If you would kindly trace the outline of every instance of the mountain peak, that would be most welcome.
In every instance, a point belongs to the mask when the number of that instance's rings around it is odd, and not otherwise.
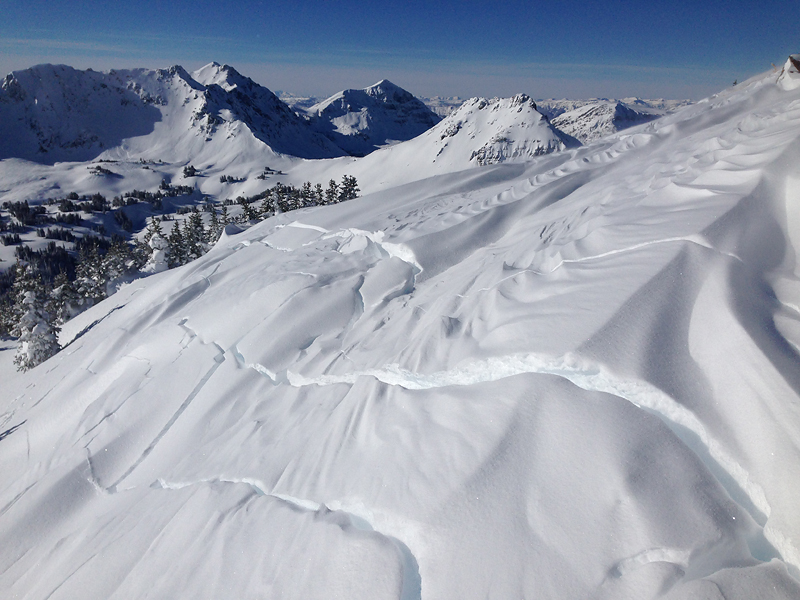
[[[352,155],[366,155],[381,146],[414,138],[437,124],[441,119],[423,103],[409,92],[386,79],[382,80],[364,89],[350,89],[344,90],[307,109],[307,113],[313,120],[316,127],[342,148]]]

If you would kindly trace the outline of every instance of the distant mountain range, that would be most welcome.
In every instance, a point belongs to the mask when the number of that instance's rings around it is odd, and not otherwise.
[[[0,159],[15,157],[46,164],[64,161],[86,161],[101,157],[123,160],[140,158],[173,162],[203,161],[209,164],[231,163],[241,156],[280,155],[311,159],[360,156],[403,142],[410,145],[394,153],[409,153],[410,163],[456,169],[529,158],[593,140],[669,112],[686,102],[650,101],[636,99],[575,101],[555,100],[535,102],[525,95],[502,99],[427,98],[427,104],[386,79],[366,88],[344,90],[322,101],[285,95],[291,106],[265,87],[240,74],[231,66],[211,63],[192,73],[179,66],[155,70],[82,71],[63,65],[41,65],[10,73],[0,84]]]

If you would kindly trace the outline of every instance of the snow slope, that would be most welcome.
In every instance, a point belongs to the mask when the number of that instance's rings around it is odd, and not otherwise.
[[[382,146],[411,139],[430,129],[440,121],[440,117],[432,111],[421,101],[405,90],[387,80],[383,80],[365,89],[347,89],[305,110],[311,118],[315,128],[326,135],[337,145],[352,155],[363,156]]]
[[[241,233],[225,236],[213,251],[188,266],[137,281],[69,323],[62,335],[72,342],[59,355],[0,389],[0,587],[11,598],[594,598],[798,598],[800,566],[800,278],[800,177],[800,75],[792,69],[759,77],[659,120],[578,149],[421,180],[335,206],[283,214]]]
[[[191,75],[179,66],[154,71],[142,69],[99,72],[78,70],[61,65],[42,65],[9,74],[0,85],[0,158],[14,157],[51,164],[57,161],[85,161],[101,156],[113,158],[130,157],[187,162],[219,153],[223,147],[238,146],[240,153],[247,147],[260,148],[264,154],[279,153],[308,158],[324,158],[343,155],[343,151],[314,131],[271,92],[227,66],[211,63]]]

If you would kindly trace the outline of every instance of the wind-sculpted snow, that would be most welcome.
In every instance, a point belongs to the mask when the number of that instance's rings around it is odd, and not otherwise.
[[[186,266],[138,280],[64,326],[62,353],[2,387],[0,412],[0,590],[25,598],[238,597],[293,598],[800,598],[800,416],[800,241],[797,230],[800,201],[800,95],[789,68],[747,82],[661,119],[572,150],[413,181],[341,204],[280,214],[239,233],[229,230],[211,252]]]

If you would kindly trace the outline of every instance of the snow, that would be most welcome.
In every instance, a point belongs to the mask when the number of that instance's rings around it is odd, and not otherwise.
[[[800,244],[796,211],[800,202],[800,94],[790,67],[749,80],[704,101],[577,148],[568,148],[528,98],[469,101],[425,134],[362,158],[292,162],[293,174],[353,172],[370,194],[344,203],[278,215],[241,232],[230,228],[211,252],[186,266],[135,281],[63,326],[60,354],[0,387],[0,587],[12,598],[224,597],[245,598],[800,598],[800,415]],[[0,176],[8,189],[24,163],[3,161]],[[40,167],[45,178],[70,168]]]

